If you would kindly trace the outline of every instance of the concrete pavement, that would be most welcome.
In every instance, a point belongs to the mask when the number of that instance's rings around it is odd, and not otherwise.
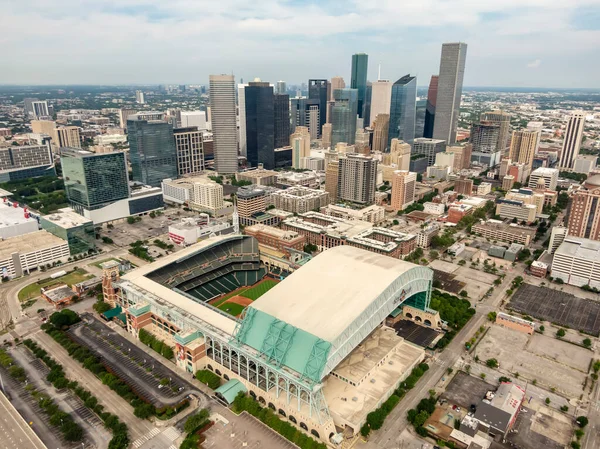
[[[3,449],[48,449],[39,438],[11,404],[3,393],[0,393],[0,438]]]

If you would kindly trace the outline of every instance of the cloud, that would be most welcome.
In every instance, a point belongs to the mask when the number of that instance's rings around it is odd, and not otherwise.
[[[557,87],[599,87],[600,80],[593,75],[600,70],[600,60],[595,56],[600,49],[600,30],[577,26],[578,11],[600,11],[597,0],[573,0],[566,2],[551,0],[504,0],[500,2],[473,0],[381,0],[373,3],[360,0],[262,0],[258,2],[235,0],[65,0],[58,2],[30,0],[26,2],[7,2],[0,17],[0,45],[11,50],[11,58],[0,73],[0,83],[206,83],[210,73],[232,72],[246,79],[257,77],[267,80],[285,79],[290,84],[306,81],[310,77],[349,76],[351,53],[366,51],[371,59],[369,78],[376,79],[377,63],[381,62],[387,77],[394,79],[410,72],[418,74],[418,83],[423,86],[438,70],[441,43],[461,40],[469,44],[465,85],[537,85]],[[529,71],[532,55],[544,61],[544,75]],[[568,66],[557,54],[564,54],[571,61]]]
[[[542,59],[535,59],[527,64],[527,67],[530,68],[536,68],[540,67],[542,61],[540,60]]]

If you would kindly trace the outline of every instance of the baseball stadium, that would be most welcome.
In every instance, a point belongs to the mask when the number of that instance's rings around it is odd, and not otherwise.
[[[227,235],[208,239],[126,274],[117,282],[119,303],[127,315],[127,328],[135,337],[142,327],[176,347],[178,367],[189,372],[207,368],[220,376],[224,383],[215,394],[228,403],[241,390],[314,437],[333,445],[357,433],[366,420],[367,414],[383,403],[424,357],[423,349],[404,340],[384,324],[390,315],[397,316],[403,307],[410,306],[411,313],[422,311],[429,316],[436,313],[429,308],[433,273],[431,269],[354,247],[340,246],[325,251],[285,277],[272,279],[260,253],[258,242],[251,236]],[[215,306],[215,299],[230,298],[236,293],[247,295],[240,310],[232,311]]]

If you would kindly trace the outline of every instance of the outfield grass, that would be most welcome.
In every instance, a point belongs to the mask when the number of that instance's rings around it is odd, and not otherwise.
[[[224,312],[228,313],[233,316],[236,316],[240,314],[245,308],[245,306],[235,303],[228,303],[226,304],[221,304],[218,308]]]
[[[19,291],[18,298],[21,302],[40,296],[40,288],[47,287],[62,283],[72,286],[72,285],[94,277],[93,275],[89,275],[88,272],[80,268],[59,278],[49,280],[40,284],[36,282],[30,284]]]
[[[257,299],[268,291],[278,283],[275,281],[270,279],[266,279],[261,283],[254,287],[252,287],[244,291],[236,294],[248,298],[252,300],[256,300]]]
[[[211,304],[215,307],[219,307],[222,304],[227,300],[234,296],[241,295],[247,288],[243,289],[237,289],[234,291],[227,294],[220,298],[213,304]]]

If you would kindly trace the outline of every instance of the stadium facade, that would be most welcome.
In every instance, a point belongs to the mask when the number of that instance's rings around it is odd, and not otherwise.
[[[327,250],[295,271],[249,305],[239,317],[234,317],[208,304],[211,295],[218,296],[241,285],[253,285],[265,274],[256,239],[248,236],[230,235],[211,238],[127,274],[118,281],[118,301],[126,313],[128,330],[136,336],[142,327],[175,344],[178,367],[190,372],[207,368],[227,381],[239,381],[250,395],[308,433],[329,443],[356,434],[366,419],[366,415],[386,400],[424,357],[424,350],[399,338],[393,330],[382,325],[388,316],[405,305],[432,313],[429,307],[433,274],[431,269],[354,247],[342,246]]]

